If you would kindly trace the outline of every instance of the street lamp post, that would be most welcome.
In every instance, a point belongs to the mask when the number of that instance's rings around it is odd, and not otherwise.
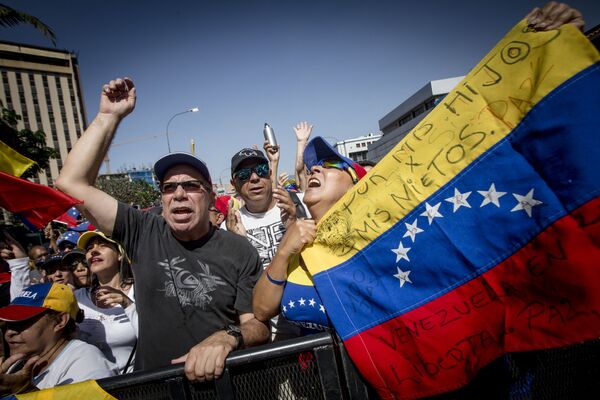
[[[176,117],[180,115],[185,114],[190,112],[194,113],[199,111],[199,108],[195,107],[190,109],[189,109],[179,113],[174,114],[169,120],[166,127],[166,135],[168,147],[168,151],[170,154],[171,150],[170,148],[169,133],[169,126],[172,120]]]

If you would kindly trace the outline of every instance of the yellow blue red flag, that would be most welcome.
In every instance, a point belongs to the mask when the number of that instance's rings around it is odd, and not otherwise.
[[[524,21],[515,26],[451,93],[319,221],[316,241],[301,253],[330,319],[360,371],[384,399],[424,397],[455,389],[469,382],[479,369],[505,353],[563,346],[600,337],[600,134],[600,55],[587,39],[571,24],[546,32],[533,32]]]
[[[6,400],[12,399],[23,400],[68,400],[75,399],[98,400],[116,400],[116,398],[106,392],[93,379],[85,382],[59,386],[49,389],[42,390],[23,394],[19,394],[4,398]]]
[[[4,143],[5,142],[0,141],[0,171],[11,175],[19,177],[28,169],[35,164],[35,162],[17,152],[13,149]]]

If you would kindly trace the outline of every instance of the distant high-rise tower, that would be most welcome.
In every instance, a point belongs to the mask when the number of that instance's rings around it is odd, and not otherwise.
[[[67,51],[0,41],[0,101],[4,107],[13,110],[22,117],[18,124],[17,129],[27,128],[33,131],[40,130],[46,133],[46,145],[57,149],[60,155],[59,159],[51,160],[49,170],[41,172],[33,181],[52,186],[70,149],[84,131],[87,125],[85,108],[81,89],[77,59],[75,55]]]

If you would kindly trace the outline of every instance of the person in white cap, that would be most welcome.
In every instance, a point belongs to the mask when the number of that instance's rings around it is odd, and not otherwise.
[[[79,206],[96,227],[122,244],[132,260],[139,325],[139,333],[135,369],[148,369],[185,361],[186,376],[193,380],[209,380],[222,373],[227,355],[233,350],[266,342],[269,332],[268,326],[257,320],[252,313],[252,290],[261,270],[260,260],[256,251],[245,238],[213,227],[209,218],[209,209],[214,200],[210,175],[204,162],[189,153],[174,153],[164,156],[155,163],[154,170],[159,180],[163,206],[162,215],[142,212],[122,203],[92,185],[121,120],[135,108],[136,96],[133,80],[124,78],[111,81],[102,89],[99,113],[70,152],[56,184],[60,190],[85,202]]]

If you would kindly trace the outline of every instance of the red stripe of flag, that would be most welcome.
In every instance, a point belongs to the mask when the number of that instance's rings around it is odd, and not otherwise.
[[[527,351],[564,346],[574,342],[596,339],[600,324],[600,247],[600,198],[596,198],[550,226],[512,256],[486,273],[427,304],[355,336],[345,341],[348,351],[371,383],[381,382],[376,388],[383,398],[409,398],[427,396],[461,387],[473,378],[478,370],[506,352]],[[374,369],[370,354],[388,354],[387,368]]]

